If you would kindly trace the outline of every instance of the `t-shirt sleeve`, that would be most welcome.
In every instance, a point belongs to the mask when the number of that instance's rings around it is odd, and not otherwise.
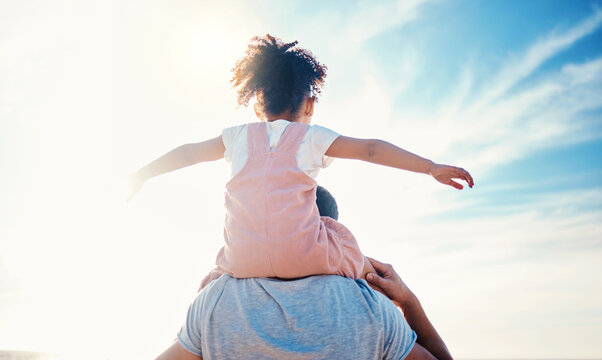
[[[243,133],[246,126],[246,124],[242,124],[244,125],[235,126],[223,129],[222,132],[222,139],[225,149],[224,158],[227,162],[231,162],[232,158],[233,150],[235,143]]]
[[[313,125],[311,129],[312,130],[311,139],[311,145],[312,159],[315,166],[320,168],[324,168],[330,165],[333,160],[333,158],[324,155],[331,145],[340,135],[334,131],[325,127],[317,125]]]
[[[400,360],[406,358],[411,351],[417,339],[417,335],[414,330],[412,330],[399,309],[389,301],[386,301],[389,303],[384,312],[385,317],[390,321],[386,321],[385,328],[385,346],[383,359]]]
[[[202,357],[201,344],[201,334],[200,330],[201,310],[202,306],[201,305],[203,293],[200,293],[192,303],[189,308],[185,322],[178,333],[177,338],[179,343],[189,352]]]

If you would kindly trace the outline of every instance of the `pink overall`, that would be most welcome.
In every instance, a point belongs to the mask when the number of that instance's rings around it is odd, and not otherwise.
[[[225,204],[227,210],[224,231],[225,245],[220,251],[216,260],[217,267],[202,281],[201,288],[225,273],[237,278],[262,277],[295,278],[320,274],[333,274],[358,279],[362,274],[364,259],[355,239],[349,230],[337,221],[328,217],[320,217],[316,203],[316,193],[317,183],[297,166],[296,153],[309,126],[294,122],[288,125],[277,146],[270,152],[266,123],[252,123],[247,126],[248,159],[242,170],[236,174],[226,185]]]

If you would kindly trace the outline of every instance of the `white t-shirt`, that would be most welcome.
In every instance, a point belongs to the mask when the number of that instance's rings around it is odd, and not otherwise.
[[[320,169],[329,166],[333,159],[324,154],[339,134],[327,128],[317,125],[311,125],[304,137],[296,154],[296,158],[299,168],[309,176],[315,179],[318,174]],[[226,149],[224,155],[225,160],[231,164],[231,176],[236,175],[244,166],[248,158],[247,135],[247,124],[227,128],[222,131],[222,140]],[[270,150],[274,150],[286,128],[291,123],[286,120],[276,120],[267,123],[266,127],[268,135]]]

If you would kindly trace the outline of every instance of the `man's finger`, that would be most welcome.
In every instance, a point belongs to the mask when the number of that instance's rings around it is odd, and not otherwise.
[[[370,273],[366,275],[366,279],[371,283],[379,287],[380,287],[379,285],[385,280],[377,274],[373,273]]]
[[[379,261],[369,257],[367,257],[374,268],[377,272],[384,275],[389,273],[389,271],[386,264],[383,263]]]
[[[384,290],[379,286],[374,283],[370,282],[368,282],[368,285],[373,289],[388,297],[388,296]]]

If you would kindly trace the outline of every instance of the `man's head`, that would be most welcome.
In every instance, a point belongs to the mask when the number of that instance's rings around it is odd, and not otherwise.
[[[332,218],[338,221],[338,209],[336,201],[332,195],[324,188],[318,185],[316,193],[316,201],[320,215],[321,216],[327,216]]]

